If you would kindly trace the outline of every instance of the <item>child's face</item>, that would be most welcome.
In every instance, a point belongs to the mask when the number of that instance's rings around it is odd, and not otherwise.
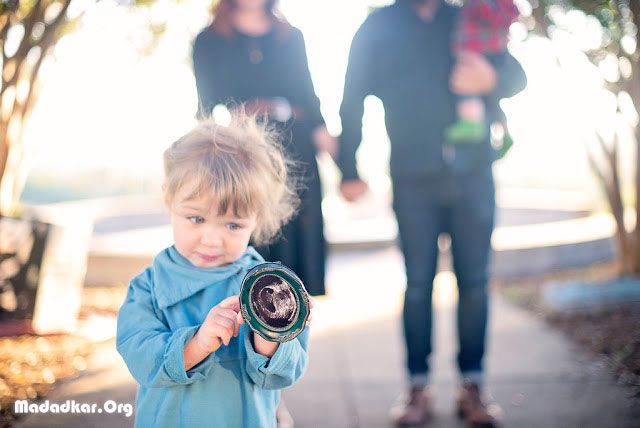
[[[234,215],[231,208],[225,215],[219,215],[217,211],[217,204],[212,202],[210,197],[201,196],[190,200],[181,200],[177,198],[171,208],[171,216],[175,245],[178,252],[195,266],[203,268],[221,267],[231,263],[238,259],[246,250],[252,233],[256,226],[256,215],[243,218]]]

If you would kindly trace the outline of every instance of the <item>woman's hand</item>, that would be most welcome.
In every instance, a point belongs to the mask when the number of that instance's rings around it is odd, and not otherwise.
[[[318,151],[325,151],[329,153],[331,157],[335,159],[337,155],[338,147],[338,140],[329,133],[325,125],[322,125],[315,128],[312,133],[312,139],[315,146]]]
[[[483,55],[469,51],[459,53],[456,64],[451,74],[449,83],[451,91],[459,95],[485,95],[493,91],[497,82],[497,75],[495,69],[491,64]]]

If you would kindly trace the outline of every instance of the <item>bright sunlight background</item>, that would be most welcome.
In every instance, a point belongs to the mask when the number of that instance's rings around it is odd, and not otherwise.
[[[52,59],[43,66],[41,97],[25,132],[29,177],[23,200],[37,202],[120,193],[158,193],[161,176],[161,152],[175,139],[193,125],[197,102],[195,85],[191,67],[191,44],[194,36],[209,21],[207,0],[159,1],[150,13],[119,7],[115,1],[106,0],[91,6],[80,30],[61,39]],[[525,41],[525,28],[514,24],[511,51],[524,64],[529,80],[528,88],[516,97],[503,102],[517,143],[506,159],[497,163],[495,169],[500,186],[548,187],[588,191],[596,188],[585,158],[585,149],[596,127],[604,129],[615,124],[615,98],[603,89],[602,72],[591,65],[577,47],[598,37],[598,28],[579,12],[568,16],[576,30],[574,34],[564,34],[553,43],[545,39],[533,37]],[[280,8],[288,20],[304,32],[312,77],[330,130],[337,134],[340,130],[338,113],[349,47],[353,35],[372,7],[390,2],[369,0],[282,0]],[[384,127],[382,105],[376,98],[366,100],[363,146],[359,153],[363,175],[369,179],[374,194],[388,194],[389,182],[385,173],[389,149]],[[166,30],[150,55],[140,55],[150,43],[149,23],[165,22]],[[331,161],[323,157],[321,161],[328,194],[336,181],[336,171]],[[630,158],[628,141],[622,157]]]

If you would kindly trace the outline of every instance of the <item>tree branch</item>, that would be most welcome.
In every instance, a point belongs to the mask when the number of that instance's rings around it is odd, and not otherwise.
[[[25,29],[25,32],[17,50],[10,58],[4,57],[5,54],[3,50],[3,58],[6,61],[15,61],[15,69],[13,74],[0,89],[0,99],[7,88],[17,83],[21,70],[23,64],[29,51],[34,45],[31,39],[31,33],[36,22],[41,21],[44,17],[44,13],[47,5],[43,4],[41,0],[38,0],[37,2],[22,21]],[[4,73],[4,63],[3,66],[3,79],[5,78]]]

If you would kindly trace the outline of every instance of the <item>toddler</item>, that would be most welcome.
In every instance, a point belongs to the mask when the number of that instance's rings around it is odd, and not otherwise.
[[[259,244],[269,242],[294,212],[298,202],[288,163],[272,132],[264,124],[237,110],[229,126],[220,126],[210,119],[204,120],[165,151],[163,191],[173,230],[174,244],[161,252],[154,258],[152,265],[131,281],[126,298],[118,314],[117,348],[139,386],[136,401],[136,427],[179,426],[210,427],[275,427],[280,390],[299,380],[307,365],[308,328],[291,341],[280,344],[266,341],[249,329],[242,319],[238,295],[245,272],[264,260],[249,244],[250,239]]]

